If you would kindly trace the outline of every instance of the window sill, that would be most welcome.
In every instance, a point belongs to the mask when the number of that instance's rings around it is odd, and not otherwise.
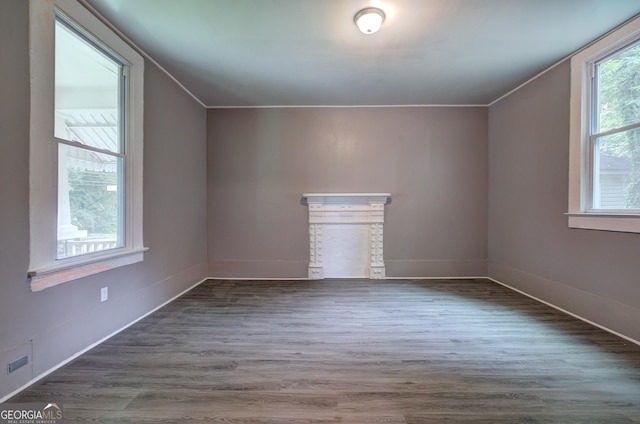
[[[63,283],[127,265],[143,261],[144,253],[149,249],[147,247],[138,249],[104,255],[92,258],[83,258],[80,260],[29,271],[28,275],[31,291],[36,292]]]
[[[617,232],[640,233],[640,214],[615,214],[593,213],[567,213],[570,228],[584,229]]]

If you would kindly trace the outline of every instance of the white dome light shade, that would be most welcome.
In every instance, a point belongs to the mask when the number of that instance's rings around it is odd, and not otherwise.
[[[367,8],[359,11],[354,17],[354,21],[359,30],[364,34],[372,34],[379,30],[385,18],[385,15],[383,11],[377,8]]]

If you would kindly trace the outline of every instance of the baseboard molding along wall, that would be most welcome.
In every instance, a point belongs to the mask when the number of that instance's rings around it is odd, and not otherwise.
[[[549,306],[557,310],[629,341],[640,346],[640,328],[637,324],[640,320],[640,309],[578,289],[574,287],[520,270],[489,262],[489,275],[487,279]],[[553,298],[553,303],[546,300]]]
[[[249,275],[260,276],[255,278],[244,278],[254,280],[265,279],[269,280],[284,279],[292,279],[297,280],[306,279],[308,275],[308,261],[265,260],[235,261],[229,261],[224,261],[210,262],[209,267],[209,275],[215,275],[222,279],[235,279],[235,276],[241,275],[245,276]],[[298,277],[289,277],[291,276],[300,276]]]
[[[534,300],[640,346],[640,332],[637,336],[635,332],[640,331],[634,323],[640,322],[640,310],[632,307],[579,290],[564,284],[518,270],[489,263],[488,268],[492,276],[477,275],[461,276],[431,276],[427,277],[411,276],[394,277],[386,276],[387,280],[471,280],[486,279],[530,298]],[[310,280],[306,277],[245,277],[211,276],[202,279],[165,302],[119,329],[83,349],[55,366],[44,372],[14,391],[0,398],[0,404],[97,346],[143,319],[191,290],[207,280],[254,281],[297,281]],[[604,322],[608,322],[612,317],[616,319],[615,323],[619,323],[619,319],[628,324],[622,331],[618,331],[573,311],[581,311],[585,308],[606,313]],[[571,300],[566,307],[560,306],[544,300],[541,295],[532,294],[539,291],[541,287],[549,292],[562,295],[559,299]],[[518,288],[515,283],[509,283],[506,281],[519,281]]]
[[[623,319],[625,323],[629,323],[628,330],[639,330],[635,328],[634,323],[640,322],[640,310],[578,290],[569,286],[520,271],[513,270],[509,273],[497,273],[495,264],[490,264],[490,269],[500,275],[488,276],[483,274],[456,276],[388,276],[384,279],[392,280],[488,280],[521,294],[580,320],[640,346],[640,335],[635,335],[633,331],[625,332],[615,330],[606,325],[575,312],[584,308],[570,308],[566,306],[560,306],[545,300],[533,290],[528,291],[520,288],[510,281],[529,281],[524,286],[529,287],[536,284],[544,279],[545,285],[560,285],[564,290],[553,290],[559,292],[565,291],[573,294],[564,294],[566,298],[575,300],[583,298],[589,298],[588,307],[597,309],[600,303],[608,303],[609,307],[601,309]],[[290,277],[282,278],[212,276],[207,279],[216,280],[241,281],[300,281],[311,280],[307,277],[299,278]],[[577,295],[578,291],[582,296]]]
[[[146,313],[106,336],[77,352],[68,358],[38,375],[26,383],[4,396],[0,398],[0,403],[2,403],[59,369],[85,353],[123,331],[153,313],[165,306],[204,282],[210,279],[209,277],[205,277],[190,286],[163,303]],[[192,275],[192,270],[190,268],[184,275]],[[168,281],[173,277],[169,277]],[[183,276],[183,273],[178,275]]]
[[[386,269],[387,276],[392,276],[398,278],[420,278],[412,276],[428,276],[438,278],[448,279],[453,276],[487,275],[487,260],[399,260],[389,259],[384,261]]]

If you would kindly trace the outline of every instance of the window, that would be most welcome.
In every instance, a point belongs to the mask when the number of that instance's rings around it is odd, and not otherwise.
[[[571,90],[569,220],[569,227],[577,228],[640,233],[640,19],[636,19],[604,37],[575,55],[571,62]]]
[[[141,261],[145,249],[142,240],[142,123],[143,58],[75,0],[56,0],[52,3],[32,0],[30,4],[31,78],[30,163],[30,218],[31,238],[29,278],[34,291],[117,267]]]
[[[123,163],[126,158],[122,128],[122,118],[127,112],[121,103],[125,96],[123,89],[126,83],[127,66],[120,60],[111,56],[99,45],[86,38],[62,17],[56,17],[55,33],[54,135],[58,149],[58,166],[57,247],[56,258],[60,259],[105,250],[123,247],[122,230],[124,226],[122,192],[125,177]]]

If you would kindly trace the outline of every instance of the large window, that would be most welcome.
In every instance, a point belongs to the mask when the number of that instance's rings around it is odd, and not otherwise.
[[[122,197],[125,179],[123,163],[126,159],[122,121],[128,112],[122,103],[125,97],[126,73],[128,68],[122,61],[106,52],[103,46],[87,38],[73,27],[73,23],[58,16],[55,28],[55,100],[54,133],[58,149],[57,259],[67,258],[122,247],[124,222]]]
[[[569,226],[577,228],[632,232],[640,232],[640,21],[636,19],[581,51],[572,58],[570,181]]]
[[[75,0],[56,0],[52,3],[39,0],[31,0],[30,5],[31,60],[30,212],[31,224],[31,257],[29,273],[32,289],[36,290],[142,260],[144,248],[142,241],[142,95],[143,59]]]

